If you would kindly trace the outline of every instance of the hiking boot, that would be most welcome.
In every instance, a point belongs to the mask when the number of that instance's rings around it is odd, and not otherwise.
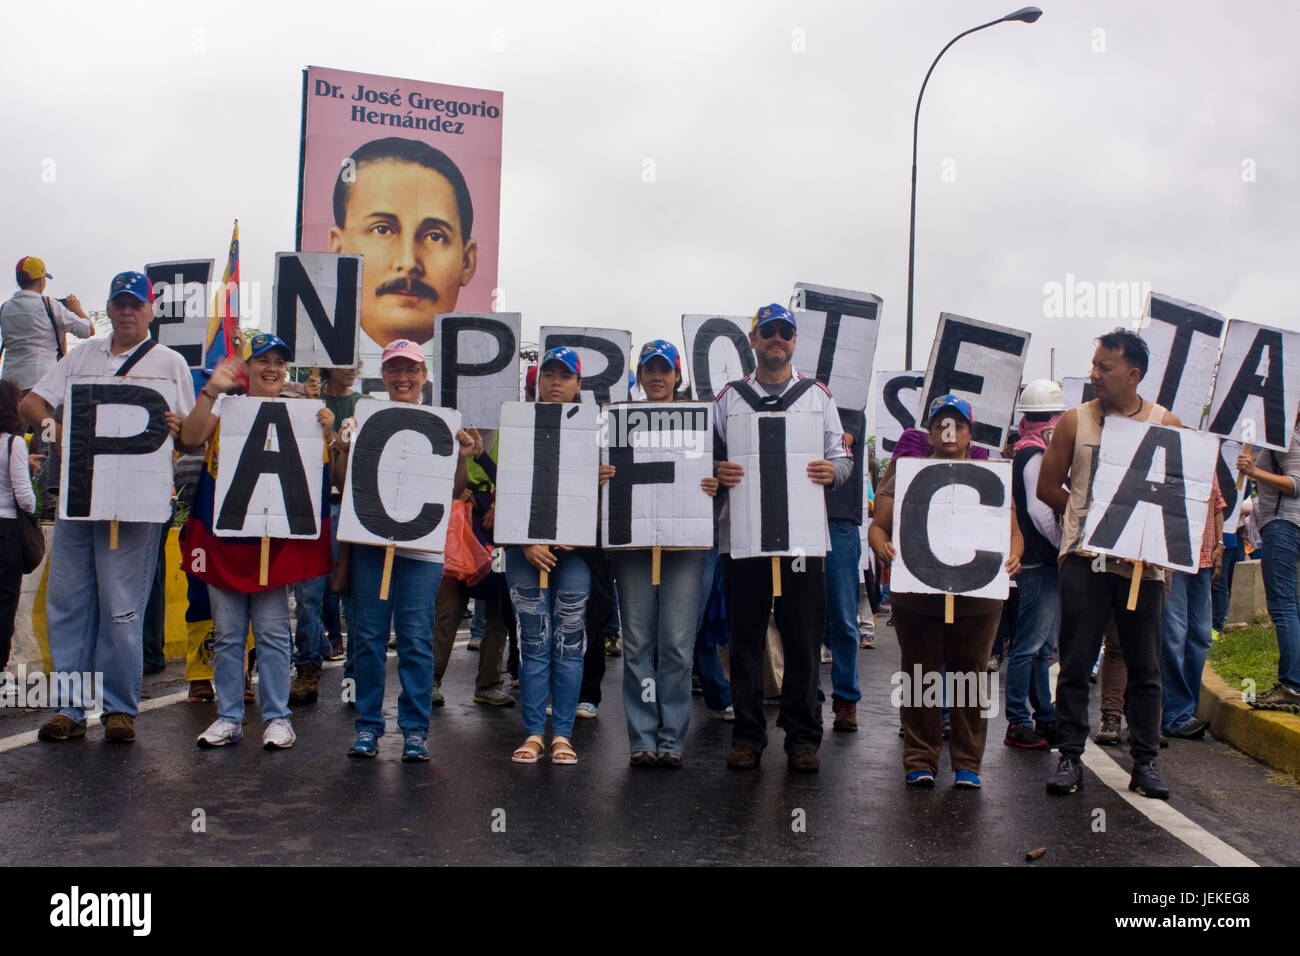
[[[1047,741],[1038,731],[1026,724],[1012,724],[1008,726],[1004,740],[1004,744],[1008,746],[1025,749],[1043,749],[1048,747]]]
[[[1278,682],[1270,691],[1250,702],[1250,706],[1257,709],[1287,711],[1293,713],[1300,713],[1300,695]]]
[[[318,698],[321,669],[318,665],[304,664],[298,667],[296,676],[290,690],[289,701],[291,705],[314,704]]]
[[[858,728],[856,716],[856,703],[851,701],[832,700],[832,711],[834,716],[833,725],[833,731],[850,732],[856,732]]]
[[[1148,798],[1168,800],[1170,796],[1170,792],[1161,779],[1152,760],[1135,764],[1133,769],[1128,789]]]
[[[211,680],[201,679],[190,681],[188,696],[188,702],[195,703],[214,701],[215,697],[214,689]]]
[[[761,751],[751,745],[738,744],[733,746],[726,759],[727,769],[746,771],[757,769],[761,758]]]
[[[1078,758],[1066,755],[1062,755],[1059,760],[1057,770],[1049,779],[1046,784],[1046,790],[1048,794],[1065,795],[1072,794],[1084,788],[1082,765]]]
[[[135,741],[136,735],[134,728],[134,717],[124,713],[114,713],[107,715],[105,722],[105,741],[114,742],[130,743]]]
[[[38,734],[38,739],[48,741],[62,741],[70,738],[83,737],[86,731],[85,723],[79,723],[64,714],[57,714],[40,727]]]
[[[476,652],[480,650],[481,644],[481,640],[472,637],[467,641],[466,650]]]
[[[499,686],[476,693],[472,699],[475,703],[499,707],[510,707],[516,704],[515,698]]]
[[[1115,746],[1120,744],[1121,732],[1120,718],[1117,716],[1103,715],[1100,728],[1093,738],[1095,743],[1104,746]]]
[[[816,749],[809,744],[795,746],[788,757],[788,766],[790,770],[799,773],[810,774],[820,772],[820,763]]]
[[[622,650],[620,641],[618,635],[610,635],[605,637],[604,643],[606,655],[612,657],[618,657],[622,655]]]

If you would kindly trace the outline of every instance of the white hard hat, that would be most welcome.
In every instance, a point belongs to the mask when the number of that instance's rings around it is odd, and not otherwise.
[[[1062,412],[1067,410],[1062,390],[1055,381],[1048,379],[1039,379],[1031,382],[1026,386],[1021,396],[1020,409],[1021,413],[1041,413]]]

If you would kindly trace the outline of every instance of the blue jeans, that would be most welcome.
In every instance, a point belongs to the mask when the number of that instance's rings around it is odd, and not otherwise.
[[[1030,707],[1033,707],[1033,722],[1054,723],[1057,719],[1051,696],[1049,673],[1051,659],[1055,651],[1060,627],[1060,609],[1058,568],[1054,563],[1022,569],[1017,579],[1019,602],[1017,624],[1008,659],[1005,697],[1006,717],[1009,725],[1031,725]]]
[[[247,637],[251,625],[254,637],[259,685],[258,697],[264,722],[291,716],[289,706],[291,642],[288,586],[250,593],[235,592],[208,585],[207,590],[213,618],[214,678],[219,717],[241,723],[245,713],[244,684]]]
[[[1300,560],[1300,527],[1284,519],[1274,519],[1264,526],[1260,532],[1263,548],[1261,567],[1268,610],[1276,630],[1279,649],[1278,680],[1295,692],[1300,692],[1300,607],[1297,602],[1297,564]]]
[[[689,723],[691,704],[691,674],[696,628],[698,597],[706,554],[705,550],[661,551],[660,586],[651,585],[652,553],[648,550],[612,551],[614,571],[619,587],[624,662],[623,695],[631,752],[681,753]]]
[[[1219,578],[1211,582],[1212,606],[1212,628],[1217,631],[1222,631],[1226,624],[1226,619],[1229,608],[1235,564],[1244,559],[1244,530],[1236,536],[1236,542],[1231,548],[1225,547],[1222,558],[1221,572]]]
[[[1212,641],[1211,630],[1212,605],[1210,583],[1211,569],[1205,568],[1194,574],[1173,572],[1163,611],[1162,630],[1161,668],[1163,688],[1162,730],[1173,732],[1194,718],[1198,707],[1202,673]]]
[[[389,632],[394,629],[397,641],[398,673],[401,689],[398,699],[398,724],[403,736],[427,736],[432,705],[434,660],[432,629],[435,597],[441,583],[444,564],[394,556],[387,601],[379,598],[385,554],[384,547],[353,544],[351,548],[351,581],[352,589],[349,645],[355,644],[353,663],[357,708],[356,730],[382,736],[386,727],[383,712]]]
[[[526,734],[540,735],[545,733],[547,696],[551,696],[553,716],[552,730],[555,735],[571,738],[583,673],[583,659],[586,647],[585,617],[591,574],[586,559],[572,551],[554,551],[557,561],[545,589],[539,588],[539,571],[524,558],[522,547],[508,546],[506,556],[506,578],[517,619],[520,654],[520,692]]]
[[[856,702],[861,698],[858,680],[859,635],[857,622],[858,610],[858,586],[860,579],[861,542],[858,525],[848,520],[830,519],[829,524],[831,547],[825,558],[826,595],[825,642],[831,649],[833,700]]]
[[[323,618],[324,595],[329,581],[329,575],[296,582],[293,586],[296,605],[297,630],[294,645],[293,663],[298,666],[309,665],[320,667],[322,663],[332,652],[325,630]]]
[[[143,675],[143,616],[153,582],[163,524],[119,521],[118,549],[110,549],[110,521],[71,521],[59,519],[54,524],[46,596],[46,609],[51,660],[55,673],[103,674],[103,719],[113,712],[136,716]],[[73,684],[71,698],[50,701],[60,712],[79,723],[85,723],[85,696]]]
[[[486,602],[480,598],[475,598],[473,613],[471,617],[469,628],[471,640],[481,645],[486,618]]]
[[[704,553],[705,557],[701,577],[700,599],[696,621],[696,638],[694,654],[694,671],[699,675],[703,696],[707,707],[711,710],[722,712],[732,705],[731,686],[723,671],[718,646],[708,646],[703,631],[704,616],[714,585],[719,558],[717,548],[713,547]]]

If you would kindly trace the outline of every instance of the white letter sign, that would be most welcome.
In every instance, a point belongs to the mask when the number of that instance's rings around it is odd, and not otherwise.
[[[499,544],[549,543],[576,546],[596,545],[599,458],[597,409],[592,403],[578,404],[508,402],[501,406],[496,509],[494,536]]]

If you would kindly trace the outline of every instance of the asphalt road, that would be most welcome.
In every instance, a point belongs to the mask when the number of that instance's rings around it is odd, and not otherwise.
[[[472,704],[473,657],[461,636],[443,685],[449,703],[434,711],[429,764],[402,764],[395,722],[396,662],[390,657],[386,706],[391,728],[376,761],[349,760],[353,712],[339,701],[341,667],[326,668],[320,702],[295,713],[296,747],[285,752],[260,749],[261,719],[251,710],[244,744],[200,752],[194,739],[216,715],[212,704],[187,704],[181,663],[146,681],[149,709],[138,719],[135,745],[105,745],[98,725],[83,739],[58,744],[26,742],[48,713],[0,711],[0,819],[4,822],[0,861],[5,865],[526,865],[530,864],[675,865],[1203,866],[1217,863],[1300,864],[1300,787],[1217,741],[1173,741],[1159,763],[1174,797],[1167,805],[1127,794],[1128,753],[1113,748],[1091,758],[1082,794],[1050,798],[1042,789],[1057,760],[1053,752],[1012,750],[1002,744],[1005,717],[992,718],[980,792],[953,791],[946,753],[935,791],[904,788],[897,715],[890,704],[890,676],[899,664],[898,646],[889,628],[880,627],[876,649],[859,652],[863,690],[858,733],[831,733],[828,706],[820,775],[788,774],[775,727],[762,769],[747,775],[725,769],[731,725],[710,720],[702,698],[696,697],[682,770],[630,768],[621,702],[621,660],[609,660],[599,718],[577,721],[577,767],[513,765],[509,754],[523,739],[520,711]],[[1025,852],[1043,846],[1047,853],[1027,864]],[[1119,793],[1097,774],[1118,780]]]

